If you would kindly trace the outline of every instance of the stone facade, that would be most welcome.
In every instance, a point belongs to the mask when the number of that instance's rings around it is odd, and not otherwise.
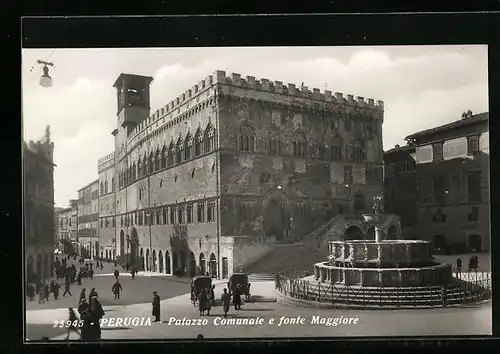
[[[75,243],[77,239],[78,223],[78,200],[70,200],[70,207],[66,208],[56,208],[56,244],[61,252],[64,248],[63,243]]]
[[[149,111],[149,89],[150,77],[122,74],[115,83],[118,98],[117,127],[112,133],[115,138],[115,151],[99,161],[99,184],[116,180],[116,187],[100,192],[100,218],[107,220],[106,232],[100,229],[100,242],[124,261],[133,262],[146,269],[170,273],[176,268],[185,269],[192,274],[209,272],[217,276],[226,277],[265,254],[273,242],[298,240],[315,227],[344,211],[368,212],[373,195],[382,190],[382,139],[383,103],[328,91],[310,90],[267,80],[233,74],[228,78],[223,71],[217,71],[151,115]],[[103,210],[103,205],[112,205],[116,207]]]
[[[54,170],[53,156],[54,144],[50,139],[49,126],[47,128],[45,137],[36,142],[30,141],[29,144],[23,142],[23,197],[24,213],[23,228],[26,278],[28,282],[32,282],[49,278],[53,276],[54,252],[54,246],[56,229],[54,223],[55,218],[54,209],[54,180],[53,176]]]
[[[99,241],[98,235],[99,231],[98,226],[99,204],[99,182],[97,179],[79,190],[78,191],[78,231],[77,252],[85,257],[93,259],[97,256],[100,249],[98,239]]]
[[[489,166],[489,136],[488,129],[489,113],[483,113],[475,115],[465,115],[461,120],[426,131],[413,134],[406,139],[416,146],[416,180],[418,196],[417,232],[418,238],[432,241],[436,250],[452,252],[488,251],[490,243]]]

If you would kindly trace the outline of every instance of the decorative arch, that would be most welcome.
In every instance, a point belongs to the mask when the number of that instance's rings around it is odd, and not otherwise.
[[[352,225],[348,227],[347,227],[345,231],[343,233],[342,237],[344,241],[351,240],[363,240],[365,239],[365,235],[360,227],[356,225]]]
[[[167,147],[168,146],[164,145],[161,152],[161,168],[164,169],[167,167],[167,158],[168,154],[167,151]]]
[[[147,175],[148,173],[148,163],[147,152],[144,153],[143,162],[143,177]]]
[[[171,263],[170,254],[168,250],[166,250],[165,253],[165,273],[168,274],[172,274]]]
[[[152,258],[151,271],[156,272],[157,272],[157,259],[156,250],[153,250],[152,253]]]
[[[216,278],[217,276],[217,259],[214,253],[211,253],[209,261],[209,271],[210,277]]]
[[[168,151],[167,166],[173,166],[175,163],[175,145],[173,141],[174,140],[172,140],[169,146]]]
[[[286,196],[281,191],[267,192],[263,197],[261,205],[262,221],[263,231],[266,236],[275,236],[277,240],[292,239],[291,231],[293,227],[292,222],[293,222],[292,215],[291,204]]]
[[[145,260],[146,264],[146,270],[149,271],[151,270],[150,266],[150,262],[149,258],[150,256],[150,252],[149,248],[147,249],[146,250]]]
[[[200,271],[201,275],[205,275],[206,273],[206,262],[205,257],[203,253],[200,253],[199,257],[199,261]]]
[[[200,155],[204,152],[202,151],[203,143],[203,133],[201,129],[199,128],[198,128],[195,134],[194,138],[194,142],[195,146],[194,149],[194,153],[195,157]]]
[[[238,130],[238,150],[243,151],[251,152],[255,151],[255,135],[256,137],[255,129],[248,121],[244,121],[240,126]]]
[[[175,163],[177,164],[182,162],[183,160],[184,141],[183,140],[181,137],[179,137],[176,144],[176,156]]]
[[[293,150],[293,156],[296,157],[303,158],[307,157],[307,141],[306,134],[301,130],[299,130],[294,133]]]
[[[275,128],[270,130],[268,134],[268,153],[272,155],[280,155],[282,152],[283,141],[283,137],[281,133],[278,129]]]
[[[154,171],[159,171],[160,169],[161,160],[160,159],[160,151],[158,147],[155,152],[154,161]]]
[[[149,154],[148,163],[148,173],[150,174],[154,172],[154,153],[152,149]]]
[[[205,130],[203,139],[204,141],[204,151],[202,152],[206,153],[211,151],[215,149],[215,130],[211,124],[209,122]]]
[[[159,273],[163,273],[164,271],[164,263],[163,254],[161,250],[159,250],[158,256],[159,272]]]
[[[188,160],[192,158],[192,151],[193,139],[190,133],[188,132],[185,138],[184,143],[184,160]]]
[[[374,225],[370,225],[367,229],[366,231],[366,235],[368,240],[375,240],[375,227]]]

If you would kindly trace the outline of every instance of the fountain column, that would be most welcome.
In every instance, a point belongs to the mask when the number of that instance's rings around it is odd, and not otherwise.
[[[380,214],[383,210],[383,195],[378,193],[374,195],[373,200],[373,212],[374,210],[376,224],[374,225],[375,235],[375,242],[377,243],[381,243],[382,241],[382,231],[380,225],[379,226],[380,220]]]

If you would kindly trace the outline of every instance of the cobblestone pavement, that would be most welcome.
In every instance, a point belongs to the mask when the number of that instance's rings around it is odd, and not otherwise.
[[[489,335],[492,331],[491,303],[465,307],[406,310],[325,310],[288,307],[274,302],[274,287],[272,282],[254,282],[252,286],[255,301],[244,304],[240,312],[231,307],[228,319],[255,319],[262,318],[263,325],[224,325],[220,322],[222,311],[220,306],[213,307],[210,316],[199,316],[199,311],[189,302],[189,293],[161,301],[162,323],[145,326],[123,326],[117,327],[103,326],[103,340],[132,339],[176,339],[180,338],[193,339],[201,333],[206,339],[275,337],[348,336],[360,337],[379,336],[415,336],[438,335]],[[117,317],[151,317],[151,304],[139,304],[120,309],[116,308],[106,314],[106,318]],[[341,324],[337,326],[311,323],[314,315],[323,318],[353,318],[350,324]],[[294,318],[303,318],[303,324],[280,325],[281,317]],[[196,320],[194,325],[176,325],[174,320],[169,324],[171,318]],[[216,287],[216,295],[220,295],[223,284]],[[207,322],[204,326],[196,321],[206,318]],[[57,340],[65,339],[65,335],[51,338]],[[271,318],[276,319],[273,325],[268,324]]]

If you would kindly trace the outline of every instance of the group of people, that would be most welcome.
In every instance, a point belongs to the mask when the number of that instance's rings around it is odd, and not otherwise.
[[[215,284],[210,288],[202,288],[198,294],[195,294],[195,289],[192,285],[191,291],[191,295],[192,299],[198,302],[198,308],[201,316],[208,315],[209,317],[212,306],[215,305]],[[233,291],[232,296],[232,300],[235,310],[241,310],[242,300],[242,291],[241,286],[239,283]],[[228,288],[224,288],[221,297],[221,302],[223,309],[224,317],[227,317],[231,301],[231,296],[228,292]]]
[[[29,301],[34,301],[36,294],[40,295],[39,296],[39,304],[49,301],[50,294],[53,294],[55,300],[57,300],[59,296],[59,290],[61,287],[59,283],[53,280],[48,284],[44,281],[37,283],[36,286],[32,284],[28,284],[27,291],[27,296]]]
[[[474,255],[470,257],[468,267],[469,272],[472,271],[477,271],[479,267],[479,260],[477,255]],[[463,264],[462,263],[462,259],[460,258],[458,258],[456,262],[457,273],[461,274]]]
[[[92,288],[89,294],[87,303],[86,292],[85,288],[81,290],[77,310],[80,316],[80,320],[83,322],[79,332],[78,324],[78,318],[73,308],[69,308],[69,320],[71,323],[67,333],[67,338],[68,340],[71,332],[75,332],[80,335],[80,339],[86,341],[98,340],[101,339],[101,334],[100,321],[105,313],[98,299],[98,295],[94,287]]]

